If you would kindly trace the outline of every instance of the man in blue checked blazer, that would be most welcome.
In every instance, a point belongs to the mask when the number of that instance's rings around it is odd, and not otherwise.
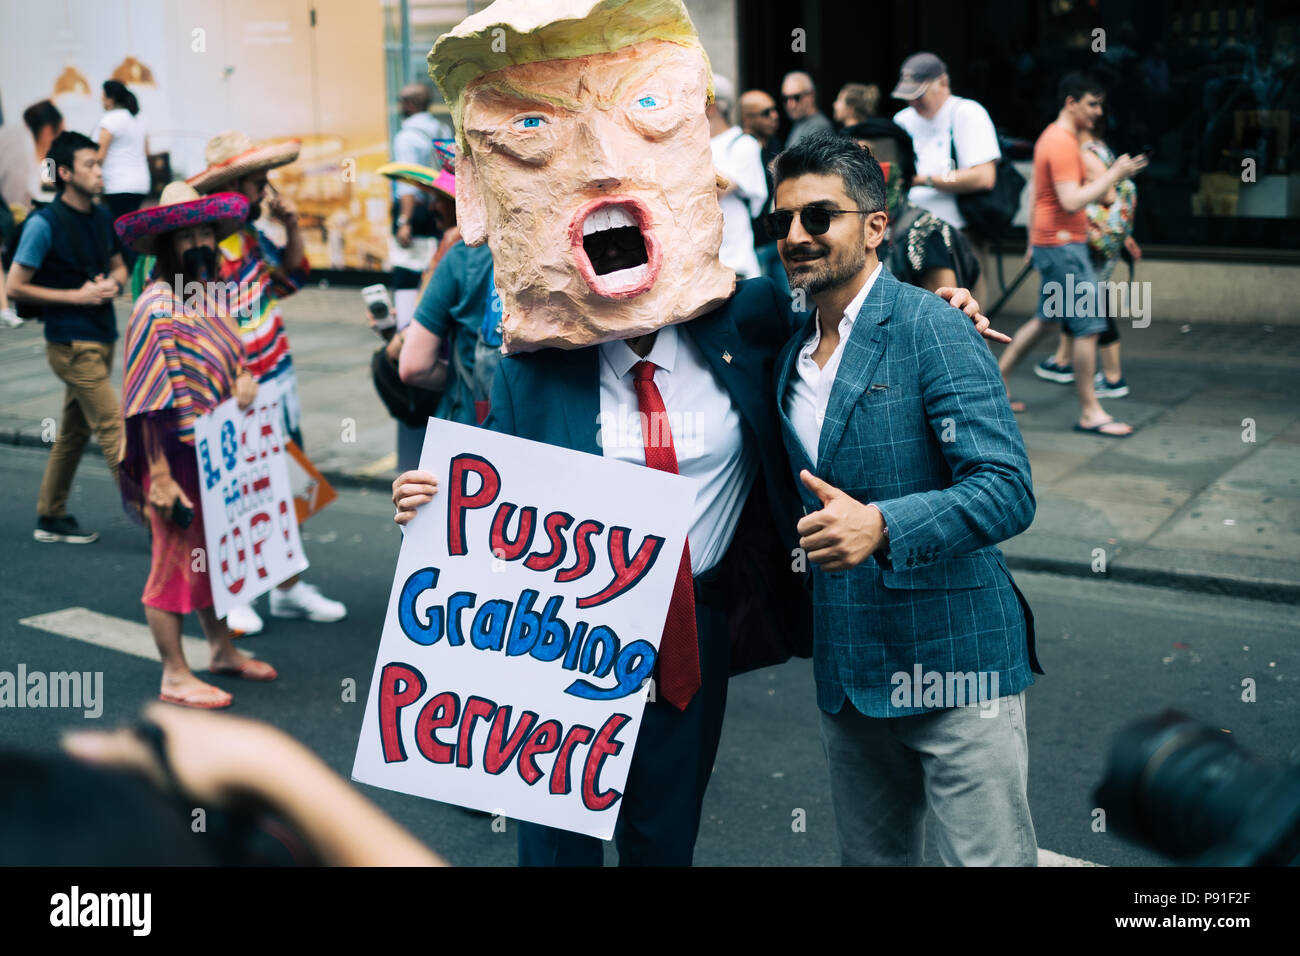
[[[949,865],[1035,865],[1038,852],[1027,800],[1027,752],[1023,691],[1040,671],[1034,650],[1032,615],[995,544],[1027,529],[1035,512],[1029,462],[993,357],[974,329],[938,297],[896,281],[875,256],[887,225],[883,178],[876,160],[849,140],[823,135],[800,143],[776,159],[775,211],[768,218],[798,301],[801,292],[817,306],[776,361],[776,391],[782,433],[805,507],[797,529],[813,569],[815,678],[844,863],[883,865],[921,864],[929,810],[942,860]]]

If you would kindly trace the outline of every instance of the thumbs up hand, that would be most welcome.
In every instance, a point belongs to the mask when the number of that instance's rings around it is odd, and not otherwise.
[[[797,530],[801,536],[799,543],[811,561],[828,571],[842,571],[859,565],[882,545],[885,525],[883,516],[875,505],[861,503],[842,491],[816,477],[806,470],[801,471],[800,477],[805,486],[817,495],[822,504],[821,510],[807,515],[798,522]]]

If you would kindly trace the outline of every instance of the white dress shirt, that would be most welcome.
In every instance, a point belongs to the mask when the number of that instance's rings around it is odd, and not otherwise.
[[[823,368],[819,368],[813,358],[821,337],[821,327],[818,315],[814,314],[813,331],[800,350],[784,399],[784,407],[798,437],[815,469],[817,465],[820,435],[831,391],[835,381],[846,343],[852,331],[858,314],[881,271],[879,262],[861,289],[846,308],[838,326],[839,342]]]
[[[723,557],[732,540],[743,505],[758,472],[756,454],[743,440],[741,415],[694,342],[672,325],[661,329],[646,360],[657,366],[653,377],[668,416],[680,474],[699,481],[688,533],[693,575],[712,569]],[[604,456],[645,466],[645,445],[632,369],[642,359],[622,340],[600,345],[600,444]]]

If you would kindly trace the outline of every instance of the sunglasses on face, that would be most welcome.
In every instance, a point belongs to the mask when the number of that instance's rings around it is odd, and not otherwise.
[[[869,215],[870,211],[858,210],[842,210],[813,205],[809,205],[797,210],[778,210],[763,216],[763,223],[771,239],[783,239],[787,237],[795,216],[799,217],[802,227],[809,235],[818,236],[827,232],[834,217],[846,214]]]
[[[799,93],[783,95],[783,99],[786,101],[798,100],[810,94],[810,91],[805,91]]]

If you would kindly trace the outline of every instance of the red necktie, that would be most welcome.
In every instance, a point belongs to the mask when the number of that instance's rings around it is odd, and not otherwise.
[[[689,545],[688,541],[683,549],[659,650],[659,690],[664,699],[680,710],[684,710],[701,685],[693,585]],[[678,475],[678,463],[664,403],[653,378],[656,365],[647,361],[640,361],[633,366],[634,385],[643,424],[643,442],[646,466]]]

